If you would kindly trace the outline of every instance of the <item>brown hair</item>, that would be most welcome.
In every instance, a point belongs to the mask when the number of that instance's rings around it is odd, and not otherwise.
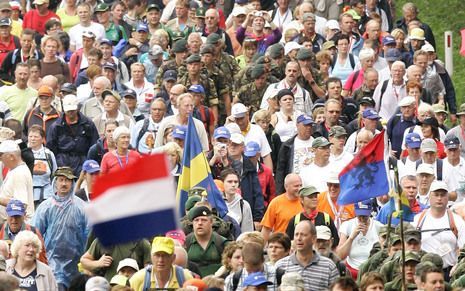
[[[231,269],[229,265],[229,262],[233,255],[237,249],[241,249],[241,251],[243,247],[243,243],[241,242],[239,242],[233,241],[226,246],[222,254],[222,259],[221,261],[223,266],[229,271],[231,271]]]
[[[361,279],[360,287],[361,291],[365,291],[369,286],[377,282],[382,283],[380,284],[384,285],[384,280],[382,276],[379,273],[375,272],[368,272],[362,276],[362,281]]]

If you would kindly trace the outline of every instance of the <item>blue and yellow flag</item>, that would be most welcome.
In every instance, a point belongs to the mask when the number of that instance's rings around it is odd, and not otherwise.
[[[192,116],[190,114],[188,122],[188,128],[186,134],[183,161],[183,168],[178,181],[177,198],[181,217],[185,215],[185,203],[188,198],[188,191],[194,187],[201,187],[206,189],[208,202],[216,209],[219,216],[224,217],[228,211],[227,206],[220,191],[218,189],[214,183],[210,168],[202,148],[195,126]]]

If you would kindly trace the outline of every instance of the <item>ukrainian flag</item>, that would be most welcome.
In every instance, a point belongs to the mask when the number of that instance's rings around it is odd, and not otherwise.
[[[196,186],[205,188],[207,192],[207,201],[216,209],[219,216],[223,217],[227,214],[228,210],[222,194],[218,189],[215,184],[212,177],[210,167],[201,146],[192,115],[190,115],[188,121],[188,127],[186,135],[183,159],[183,168],[178,181],[177,198],[181,217],[185,215],[185,203],[188,197],[188,192],[191,188]]]
[[[404,220],[408,222],[412,222],[415,215],[411,209],[410,206],[409,202],[406,196],[405,192],[403,192],[399,195],[396,191],[392,190],[391,189],[390,195],[391,197],[389,202],[392,208],[390,209],[394,209],[397,210],[393,213],[393,217],[398,218],[402,215]],[[399,209],[399,198],[401,203],[401,209]]]

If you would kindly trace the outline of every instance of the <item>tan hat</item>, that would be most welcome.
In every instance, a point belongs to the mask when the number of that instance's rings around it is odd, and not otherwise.
[[[331,230],[326,226],[324,225],[318,225],[317,227],[316,225],[317,239],[330,240],[332,236]]]
[[[425,33],[423,29],[419,28],[414,28],[410,31],[409,38],[412,40],[425,40]]]
[[[422,142],[420,148],[422,153],[431,152],[437,152],[437,145],[434,139],[429,138],[425,138]]]
[[[434,170],[432,165],[430,164],[423,163],[419,165],[416,171],[416,174],[425,174],[434,175]]]

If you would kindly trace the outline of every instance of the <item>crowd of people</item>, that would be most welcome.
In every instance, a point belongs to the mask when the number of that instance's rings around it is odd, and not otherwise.
[[[395,1],[381,0],[147,0],[65,0],[1,1],[0,7],[0,290],[84,290],[88,291],[113,290],[345,290],[463,290],[465,283],[465,104],[457,104],[454,84],[436,52],[437,48],[432,28],[422,21],[415,3],[406,3],[396,17]],[[228,212],[224,217],[209,203],[207,189],[192,186],[178,230],[112,246],[103,245],[93,232],[84,207],[95,198],[92,191],[98,176],[122,170],[151,153],[166,153],[175,189],[183,171],[183,156],[190,115],[216,185],[224,199]],[[391,191],[382,196],[347,205],[337,204],[343,185],[338,174],[378,134],[386,134],[385,164]],[[401,192],[408,210],[399,211],[391,194]],[[164,195],[164,189],[153,189],[153,195]]]

